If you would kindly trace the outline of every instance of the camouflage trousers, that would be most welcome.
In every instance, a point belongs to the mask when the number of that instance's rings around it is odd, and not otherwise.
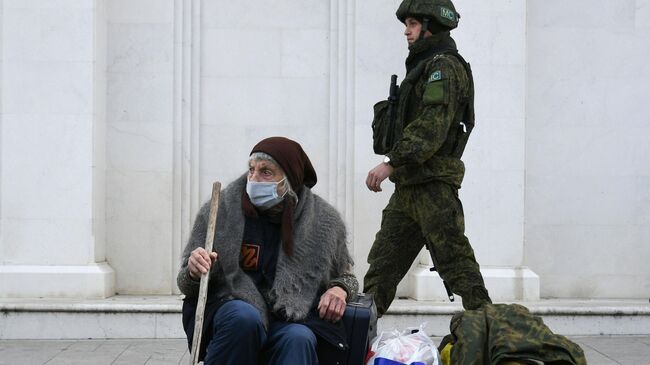
[[[387,206],[383,211],[381,226],[368,257],[369,269],[364,278],[364,292],[374,294],[378,315],[385,313],[395,296],[397,286],[408,270],[422,248],[428,242],[433,248],[436,259],[436,268],[441,277],[450,285],[452,291],[462,297],[462,302],[465,309],[476,309],[487,303],[491,302],[471,246],[464,232],[464,218],[462,205],[458,197],[457,189],[450,185],[440,182],[432,182],[424,184],[405,186],[397,186]]]

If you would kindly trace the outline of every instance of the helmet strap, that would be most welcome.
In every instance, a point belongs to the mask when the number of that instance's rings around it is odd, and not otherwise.
[[[427,31],[429,26],[430,20],[431,19],[425,18],[424,19],[423,17],[421,30],[419,36],[419,40],[424,39],[425,34]]]

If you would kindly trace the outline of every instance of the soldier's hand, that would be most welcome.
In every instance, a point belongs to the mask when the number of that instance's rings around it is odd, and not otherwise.
[[[377,192],[382,191],[381,184],[387,177],[391,175],[394,169],[390,164],[385,163],[381,163],[378,165],[369,172],[366,181],[366,185],[370,191]]]
[[[343,315],[345,311],[346,305],[347,292],[340,287],[334,286],[326,291],[321,297],[318,307],[320,319],[321,318],[328,321],[335,322],[339,320]]]
[[[216,262],[218,256],[216,252],[212,252],[208,253],[204,248],[200,247],[192,251],[188,260],[188,266],[189,272],[191,277],[196,280],[200,279],[201,275],[207,273],[210,269],[212,265]]]

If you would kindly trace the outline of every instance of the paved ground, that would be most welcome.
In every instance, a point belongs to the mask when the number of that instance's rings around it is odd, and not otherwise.
[[[136,365],[141,364],[154,365],[189,364],[189,359],[185,341],[174,339],[140,339],[128,340],[121,339],[117,340],[6,340],[0,341],[0,365],[58,365],[63,364],[104,365]],[[576,342],[581,345],[585,352],[589,365],[645,365],[650,364],[650,336],[592,336],[590,337],[570,337]]]

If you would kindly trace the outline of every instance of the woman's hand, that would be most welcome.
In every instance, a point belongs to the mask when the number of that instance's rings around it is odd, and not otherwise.
[[[347,292],[340,287],[334,286],[326,291],[321,297],[318,308],[320,318],[333,322],[340,320],[344,313],[346,305]]]
[[[194,280],[199,280],[202,274],[208,273],[211,267],[216,261],[218,256],[216,252],[212,252],[208,253],[204,248],[200,247],[192,251],[188,260],[188,267],[190,275]]]

